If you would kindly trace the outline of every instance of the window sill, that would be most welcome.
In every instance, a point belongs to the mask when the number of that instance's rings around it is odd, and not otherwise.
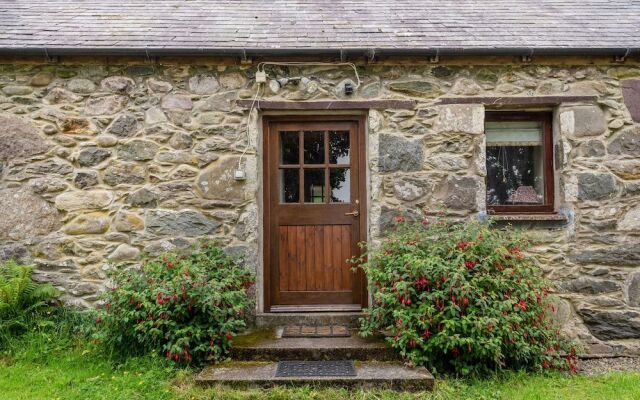
[[[505,221],[509,222],[518,221],[550,221],[567,222],[568,220],[567,216],[560,214],[488,214],[489,218],[495,221]]]

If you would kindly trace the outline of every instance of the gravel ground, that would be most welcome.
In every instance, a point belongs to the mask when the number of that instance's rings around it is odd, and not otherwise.
[[[584,359],[579,361],[578,368],[579,373],[586,375],[596,375],[614,371],[633,371],[640,372],[640,357],[616,357],[614,358]]]

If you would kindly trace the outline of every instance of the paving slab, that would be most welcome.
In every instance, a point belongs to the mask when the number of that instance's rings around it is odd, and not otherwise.
[[[231,351],[231,358],[240,361],[269,361],[292,360],[340,360],[344,359],[388,361],[397,360],[397,356],[391,347],[380,337],[366,339],[359,337],[355,331],[348,337],[315,338],[311,337],[295,338],[281,338],[281,328],[249,332],[239,336],[235,339]]]
[[[304,385],[371,388],[381,388],[399,390],[432,390],[434,383],[434,377],[424,368],[408,368],[398,362],[355,362],[356,376],[332,377],[276,377],[277,362],[228,362],[205,368],[196,378],[196,382],[203,385],[222,384],[238,387],[271,387],[279,385]]]

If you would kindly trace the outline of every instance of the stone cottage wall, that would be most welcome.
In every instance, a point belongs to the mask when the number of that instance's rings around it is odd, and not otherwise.
[[[261,273],[260,224],[261,215],[260,120],[254,117],[246,130],[248,111],[237,104],[236,99],[251,99],[255,93],[254,66],[192,65],[22,65],[0,64],[0,257],[28,260],[37,265],[37,278],[53,282],[64,291],[66,301],[84,306],[94,304],[103,285],[106,263],[134,263],[142,252],[153,254],[187,246],[202,237],[214,237],[231,252],[244,258],[249,267]],[[550,278],[558,285],[558,318],[570,334],[581,339],[593,354],[640,353],[640,128],[624,105],[620,79],[640,77],[638,66],[602,65],[555,66],[522,64],[475,66],[435,65],[372,65],[359,67],[362,84],[351,97],[344,94],[345,83],[355,83],[352,69],[340,67],[270,67],[263,99],[311,100],[326,99],[416,99],[414,110],[371,110],[368,115],[369,204],[370,240],[378,240],[398,211],[413,214],[434,214],[444,208],[454,218],[485,216],[484,105],[436,105],[443,96],[522,96],[579,94],[599,96],[596,102],[562,104],[554,109],[556,207],[567,221],[518,223],[537,244],[533,250]],[[246,181],[233,180],[233,171],[239,163],[248,171]]]

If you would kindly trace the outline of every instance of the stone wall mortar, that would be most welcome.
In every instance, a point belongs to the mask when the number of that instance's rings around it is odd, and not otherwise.
[[[259,119],[253,117],[247,134],[247,110],[237,106],[236,99],[250,99],[255,93],[254,66],[182,65],[19,65],[0,65],[0,198],[0,258],[20,258],[37,263],[37,279],[52,281],[65,292],[67,301],[84,306],[93,304],[104,283],[104,271],[108,263],[135,263],[141,252],[156,254],[166,250],[186,248],[203,236],[215,238],[232,253],[244,256],[250,268],[260,273],[260,225]],[[418,101],[414,110],[370,110],[368,117],[369,231],[372,243],[380,239],[398,212],[427,217],[444,209],[453,218],[473,218],[486,215],[484,115],[487,108],[481,105],[437,105],[442,96],[598,95],[597,102],[564,104],[554,109],[557,210],[568,217],[567,224],[532,224],[525,230],[536,244],[533,249],[550,279],[557,284],[559,319],[570,333],[584,342],[592,353],[640,353],[640,161],[640,124],[634,122],[624,103],[620,81],[640,76],[637,66],[601,65],[550,66],[530,65],[461,66],[371,65],[358,68],[363,83],[350,97],[344,94],[345,83],[355,82],[352,69],[337,67],[271,67],[263,99],[284,100],[356,99],[412,99]],[[234,181],[232,172],[239,163],[247,170],[247,181]]]

